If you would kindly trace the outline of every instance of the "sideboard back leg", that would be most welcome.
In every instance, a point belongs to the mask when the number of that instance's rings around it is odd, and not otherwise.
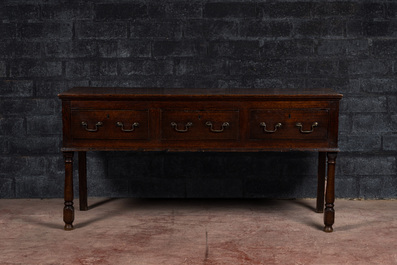
[[[328,162],[327,175],[327,182],[325,200],[324,223],[325,224],[324,231],[327,232],[332,232],[333,230],[332,225],[334,224],[335,210],[334,212],[335,190],[335,163],[337,155],[337,153],[335,152],[328,152],[327,155],[328,159],[327,164]]]
[[[79,166],[78,170],[79,178],[79,197],[80,211],[84,211],[88,210],[87,195],[87,179],[86,158],[86,152],[84,151],[79,151],[78,154],[78,162]]]
[[[318,182],[317,193],[316,212],[319,213],[323,213],[324,209],[325,183],[326,162],[326,152],[319,152],[318,165]]]
[[[65,223],[64,229],[67,230],[72,230],[73,228],[74,215],[73,198],[73,156],[74,152],[63,152],[65,165],[65,177],[64,196],[64,200],[65,200],[64,204],[63,219]]]

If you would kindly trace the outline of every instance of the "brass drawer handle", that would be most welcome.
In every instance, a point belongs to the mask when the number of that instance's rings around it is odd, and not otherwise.
[[[314,131],[314,127],[317,127],[319,125],[318,122],[314,122],[311,126],[311,130],[310,131],[306,131],[302,130],[303,125],[301,125],[303,124],[299,122],[295,124],[297,125],[295,126],[299,127],[300,132],[305,134],[312,133]]]
[[[132,124],[132,128],[130,129],[124,129],[124,124],[121,122],[117,122],[116,125],[122,128],[120,129],[124,132],[131,132],[135,130],[135,127],[139,127],[140,124],[137,122],[136,122]]]
[[[282,126],[282,123],[279,123],[275,124],[274,129],[275,130],[267,130],[266,127],[267,126],[265,122],[261,122],[260,125],[262,128],[263,126],[263,131],[267,133],[272,133],[276,132],[278,128]]]
[[[176,122],[171,122],[171,126],[175,129],[175,131],[183,133],[187,132],[190,126],[194,125],[193,124],[192,122],[187,122],[185,125],[185,129],[178,129],[178,126]]]
[[[85,129],[86,131],[93,132],[97,132],[98,130],[98,126],[102,126],[104,124],[101,122],[97,122],[95,125],[95,129],[89,129],[88,126],[87,122],[83,122],[85,121],[81,122],[81,124]]]
[[[207,121],[206,124],[208,126],[210,126],[210,131],[215,133],[219,133],[223,132],[226,127],[230,126],[231,125],[227,122],[225,122],[222,124],[222,128],[218,130],[214,129],[213,130],[213,125],[211,121]]]

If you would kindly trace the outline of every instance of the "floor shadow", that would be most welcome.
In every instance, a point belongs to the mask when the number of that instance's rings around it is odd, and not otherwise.
[[[96,202],[90,205],[88,205],[88,210],[94,209],[95,208],[106,204],[112,202],[116,200],[118,200],[121,198],[108,198],[101,201],[97,202]]]

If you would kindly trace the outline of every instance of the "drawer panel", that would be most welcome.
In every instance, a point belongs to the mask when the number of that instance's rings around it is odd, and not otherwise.
[[[288,109],[286,110],[270,109],[268,110],[250,110],[250,139],[285,139],[308,140],[327,140],[328,136],[329,116],[329,109]]]
[[[149,133],[148,123],[149,115],[148,110],[106,110],[100,111],[78,110],[72,110],[71,117],[71,124],[72,138],[77,139],[148,139],[148,131]]]
[[[191,110],[161,110],[161,136],[162,140],[234,140],[238,139],[239,131],[239,113],[237,110],[213,111]]]

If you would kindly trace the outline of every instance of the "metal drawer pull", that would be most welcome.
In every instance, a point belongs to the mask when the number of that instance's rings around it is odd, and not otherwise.
[[[263,127],[264,132],[268,133],[272,133],[276,132],[278,128],[282,126],[282,124],[280,123],[275,124],[274,129],[275,130],[267,130],[266,127],[267,126],[265,122],[261,122],[260,125],[262,127]]]
[[[137,122],[136,122],[132,124],[132,128],[130,129],[124,129],[124,124],[121,122],[117,122],[116,125],[122,128],[120,129],[124,132],[131,132],[135,130],[135,127],[139,127],[139,123]]]
[[[85,129],[86,131],[93,132],[97,132],[98,130],[98,126],[102,126],[104,124],[101,122],[97,122],[95,125],[95,129],[91,129],[87,128],[88,126],[87,122],[83,122],[85,121],[81,122],[81,124]]]
[[[177,128],[178,126],[176,122],[171,122],[171,126],[174,127],[175,131],[183,133],[187,132],[190,126],[194,125],[193,124],[192,122],[189,122],[185,124],[185,129],[179,129]]]
[[[309,134],[307,133],[312,133],[314,131],[314,127],[317,127],[318,126],[318,122],[314,122],[311,126],[311,130],[310,131],[306,131],[302,130],[303,125],[301,125],[303,124],[299,122],[295,124],[297,125],[295,126],[299,127],[300,132],[302,133]]]
[[[207,121],[206,124],[207,126],[211,126],[210,127],[211,132],[218,133],[219,133],[223,132],[226,127],[230,126],[231,125],[227,122],[224,122],[222,125],[222,129],[219,130],[213,129],[213,125],[211,121]]]

